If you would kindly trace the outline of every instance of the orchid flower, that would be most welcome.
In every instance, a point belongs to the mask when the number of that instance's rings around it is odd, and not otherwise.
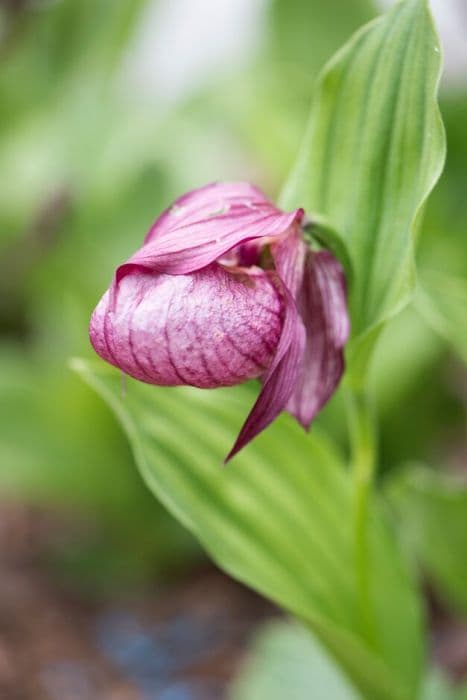
[[[349,333],[345,277],[341,265],[329,251],[313,251],[303,239],[304,211],[300,209],[287,213],[280,210],[257,188],[247,183],[214,183],[193,191],[181,197],[155,221],[138,252],[117,268],[112,285],[99,302],[91,318],[90,337],[94,349],[102,358],[138,380],[160,386],[188,385],[203,388],[232,386],[253,378],[261,378],[262,386],[259,396],[244,424],[226,461],[268,426],[283,410],[287,410],[307,429],[318,412],[335,391],[344,369],[343,349]]]

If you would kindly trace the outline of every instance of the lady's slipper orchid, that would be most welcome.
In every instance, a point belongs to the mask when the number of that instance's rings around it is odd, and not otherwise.
[[[306,429],[335,390],[343,370],[343,350],[349,331],[344,274],[340,264],[328,251],[313,252],[302,239],[303,209],[285,213],[272,204],[261,191],[247,183],[215,183],[184,195],[155,221],[140,249],[117,269],[113,283],[94,311],[90,326],[90,339],[95,350],[102,358],[139,380],[156,385],[189,385],[204,388],[231,386],[252,378],[261,377],[262,389],[229,455],[229,459],[274,420],[282,410],[289,410]]]

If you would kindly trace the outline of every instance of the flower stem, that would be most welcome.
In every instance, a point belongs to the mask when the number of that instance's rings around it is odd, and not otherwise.
[[[371,597],[371,555],[369,537],[369,506],[375,469],[376,443],[373,413],[367,394],[360,389],[349,392],[348,401],[349,433],[350,431],[353,483],[353,530],[357,599],[362,626],[366,639],[372,646],[375,642],[375,624],[373,608]]]

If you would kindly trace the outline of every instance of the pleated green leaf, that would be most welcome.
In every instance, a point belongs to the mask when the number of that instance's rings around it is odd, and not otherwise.
[[[442,171],[445,153],[445,137],[436,98],[441,64],[440,48],[426,0],[402,0],[386,14],[362,28],[327,65],[319,81],[306,136],[295,165],[280,202],[284,207],[301,206],[326,216],[345,241],[350,252],[355,273],[351,291],[351,305],[354,335],[358,335],[393,315],[408,302],[414,286],[414,244],[423,205]]]
[[[316,429],[307,436],[290,417],[284,415],[226,467],[221,466],[251,403],[251,393],[247,387],[209,391],[186,388],[155,388],[126,378],[124,387],[120,373],[105,365],[74,360],[74,368],[104,398],[119,419],[130,440],[138,466],[148,486],[165,505],[198,538],[215,561],[232,576],[249,585],[303,620],[331,651],[357,687],[371,700],[409,700],[415,696],[422,665],[421,626],[417,600],[398,551],[374,503],[370,514],[369,535],[372,633],[369,637],[358,600],[352,530],[352,484],[341,458]]]

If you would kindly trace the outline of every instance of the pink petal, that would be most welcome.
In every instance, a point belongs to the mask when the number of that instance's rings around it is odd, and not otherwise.
[[[247,206],[255,206],[259,204],[269,204],[267,197],[257,188],[246,182],[215,182],[186,193],[178,199],[158,217],[145,238],[145,243],[165,234],[176,228],[197,222],[211,217],[215,214],[227,210],[232,204],[243,204]]]
[[[274,260],[275,267],[294,300],[297,300],[302,286],[305,262],[309,249],[303,240],[301,229],[296,225],[287,236],[272,245],[272,253]]]
[[[286,311],[282,333],[273,363],[263,379],[263,386],[259,396],[240,432],[233,447],[225,460],[226,463],[275,419],[285,407],[296,384],[302,363],[305,341],[305,330],[303,324],[298,315],[295,303],[290,294],[286,292]]]
[[[297,299],[298,308],[306,329],[306,345],[302,370],[298,378],[295,389],[286,408],[307,429],[314,417],[334,393],[344,370],[344,360],[343,349],[349,335],[350,323],[347,308],[347,298],[344,272],[340,264],[329,251],[314,252],[307,251],[302,284]]]
[[[239,244],[262,237],[277,238],[285,234],[294,223],[302,218],[304,210],[298,209],[290,213],[285,213],[278,209],[257,189],[246,183],[225,183],[206,187],[184,196],[171,209],[166,211],[155,224],[148,235],[145,244],[125,263],[117,269],[113,292],[124,275],[137,269],[175,275],[193,272],[210,264]]]
[[[109,291],[105,294],[92,316],[90,330],[91,343],[99,355],[128,374],[144,382],[160,385],[189,385],[206,388],[234,385],[263,374],[272,363],[281,334],[284,312],[284,299],[272,274],[253,267],[247,274],[229,270],[220,265],[215,264],[190,275],[172,276],[139,271],[122,279],[115,306],[111,307]]]
[[[287,236],[272,246],[275,268],[285,289],[286,313],[281,339],[272,365],[263,380],[262,390],[233,447],[225,461],[229,461],[233,456],[272,422],[286,407],[302,372],[306,338],[306,331],[297,309],[295,299],[301,287],[305,260],[308,249],[302,240],[298,225],[295,230],[291,229]]]

